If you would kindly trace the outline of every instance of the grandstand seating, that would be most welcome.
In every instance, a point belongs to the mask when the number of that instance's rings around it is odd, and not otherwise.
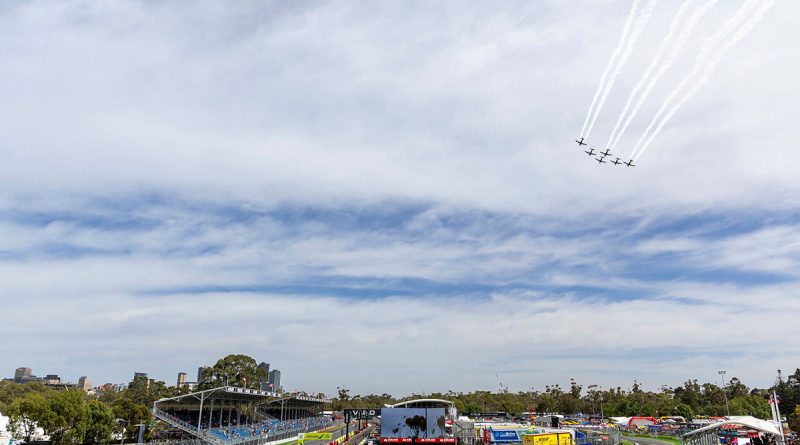
[[[267,437],[277,433],[287,432],[295,430],[307,430],[311,428],[321,427],[325,426],[331,422],[329,418],[325,417],[315,417],[311,418],[299,419],[281,421],[274,419],[269,420],[256,424],[213,428],[209,430],[210,434],[219,439],[225,441],[235,441],[239,439],[245,439],[253,437]]]

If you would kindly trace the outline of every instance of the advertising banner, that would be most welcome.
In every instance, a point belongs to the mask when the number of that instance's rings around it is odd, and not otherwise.
[[[330,432],[325,433],[315,432],[310,432],[308,433],[304,433],[302,439],[311,441],[314,440],[328,440],[328,441],[332,440],[332,433]]]
[[[516,442],[520,441],[518,434],[515,430],[491,430],[492,442],[496,443],[509,442]]]
[[[550,433],[546,434],[531,434],[523,435],[522,438],[523,445],[572,445],[572,436],[568,433]]]

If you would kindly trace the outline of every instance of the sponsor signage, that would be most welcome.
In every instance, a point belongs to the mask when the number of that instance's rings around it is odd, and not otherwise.
[[[332,433],[328,432],[326,433],[314,432],[309,433],[304,433],[300,439],[310,441],[317,440],[325,440],[329,441],[332,440]]]
[[[380,408],[376,409],[344,409],[343,411],[346,419],[354,418],[369,419],[381,415],[381,409]]]
[[[382,444],[409,444],[413,443],[432,444],[455,444],[457,439],[453,438],[398,438],[387,437],[379,439]]]
[[[516,431],[514,430],[491,430],[492,442],[498,443],[499,442],[517,442],[520,440]],[[557,443],[552,445],[558,445]]]
[[[529,434],[521,436],[523,445],[572,445],[572,437],[570,433],[551,433],[547,434]]]

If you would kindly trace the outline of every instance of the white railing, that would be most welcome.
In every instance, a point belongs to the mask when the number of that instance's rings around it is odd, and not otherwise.
[[[218,438],[214,437],[206,430],[199,429],[194,425],[190,424],[155,407],[152,407],[152,412],[155,417],[174,425],[180,429],[202,440],[203,441],[211,443],[215,445],[223,445],[224,442]]]

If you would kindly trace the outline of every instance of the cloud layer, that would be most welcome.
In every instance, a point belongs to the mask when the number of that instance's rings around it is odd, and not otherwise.
[[[18,3],[0,8],[0,156],[0,273],[2,362],[8,374],[16,367],[122,382],[140,370],[164,379],[232,352],[246,352],[283,370],[287,387],[327,391],[345,383],[356,391],[397,392],[495,388],[495,371],[515,390],[578,378],[587,383],[624,386],[636,378],[654,386],[713,374],[720,367],[752,384],[769,385],[775,369],[797,366],[796,327],[800,222],[796,217],[798,152],[791,149],[793,122],[800,118],[788,92],[794,91],[798,31],[789,18],[795,5],[779,5],[721,67],[709,84],[671,124],[635,169],[598,168],[571,144],[629,5],[598,1],[571,6],[560,2],[489,4],[262,3],[200,4],[84,1]],[[667,23],[671,6],[661,6],[632,66],[643,68]],[[618,110],[626,94],[612,95],[606,110]],[[735,5],[721,5],[710,20],[719,22]],[[600,119],[597,132],[608,131],[616,115]]]

